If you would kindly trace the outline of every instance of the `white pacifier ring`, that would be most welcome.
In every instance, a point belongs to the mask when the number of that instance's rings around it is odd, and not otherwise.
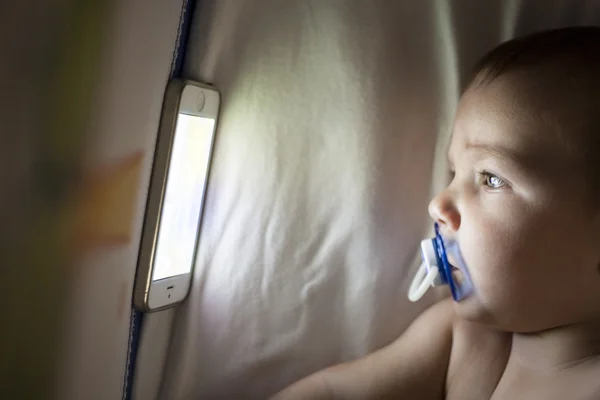
[[[419,300],[434,283],[439,273],[439,269],[435,266],[433,266],[428,270],[424,263],[422,264],[416,274],[411,284],[409,291],[408,297],[410,301],[415,302]]]

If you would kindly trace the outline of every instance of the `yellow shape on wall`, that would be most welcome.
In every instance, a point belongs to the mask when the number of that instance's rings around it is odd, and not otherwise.
[[[71,225],[71,234],[79,250],[84,251],[98,246],[127,245],[132,239],[142,167],[143,153],[138,152],[128,156],[103,170],[90,172],[84,176],[76,197],[77,201],[74,211],[74,225]]]

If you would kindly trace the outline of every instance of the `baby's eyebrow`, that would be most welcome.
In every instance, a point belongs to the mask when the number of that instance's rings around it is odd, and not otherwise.
[[[469,149],[473,149],[481,151],[495,157],[506,159],[523,166],[527,166],[527,157],[526,157],[511,150],[500,146],[495,145],[491,145],[479,143],[467,143],[466,148]]]

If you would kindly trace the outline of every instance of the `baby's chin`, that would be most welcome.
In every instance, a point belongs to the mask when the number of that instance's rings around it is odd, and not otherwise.
[[[532,333],[542,331],[544,326],[549,327],[538,323],[531,318],[526,318],[517,310],[511,308],[511,312],[506,308],[485,306],[477,296],[471,296],[459,302],[454,302],[454,309],[457,316],[466,321],[483,325],[494,330],[515,333]]]

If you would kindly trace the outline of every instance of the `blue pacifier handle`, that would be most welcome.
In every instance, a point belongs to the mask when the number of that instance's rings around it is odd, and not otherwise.
[[[441,266],[439,273],[443,284],[448,284],[450,288],[454,300],[458,301],[460,297],[454,281],[452,277],[452,267],[448,260],[445,246],[441,235],[439,229],[439,225],[437,222],[434,224],[435,234],[435,243],[436,255],[438,258],[438,265]]]

